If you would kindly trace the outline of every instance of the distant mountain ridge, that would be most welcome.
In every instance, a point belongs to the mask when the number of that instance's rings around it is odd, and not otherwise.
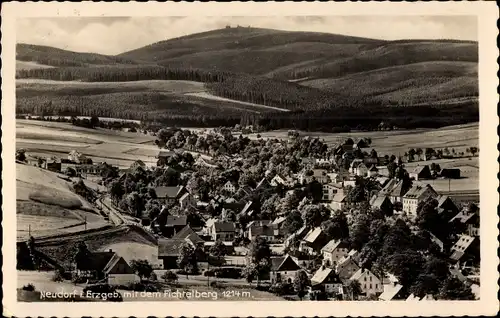
[[[73,81],[112,82],[146,80],[183,80],[203,82],[206,90],[217,96],[242,101],[302,112],[300,116],[309,116],[307,112],[317,112],[316,117],[334,116],[337,111],[342,109],[351,116],[366,116],[361,109],[388,107],[384,112],[389,115],[395,113],[397,118],[405,116],[405,112],[391,107],[415,107],[434,108],[438,111],[430,115],[430,120],[442,110],[445,117],[440,122],[452,119],[454,111],[461,114],[461,123],[478,117],[478,43],[471,41],[447,40],[405,40],[389,41],[324,33],[286,31],[245,27],[212,30],[184,36],[155,43],[114,56],[89,53],[77,53],[49,47],[21,44],[17,45],[17,59],[41,64],[25,70],[20,69],[28,63],[18,63],[17,77]],[[141,99],[136,98],[129,102],[136,107],[143,105]],[[418,122],[419,111],[415,109],[411,116]],[[182,100],[194,101],[192,97],[182,96]],[[148,97],[148,105],[157,103]],[[295,114],[279,114],[293,118]],[[26,92],[20,84],[20,92]],[[115,97],[107,96],[111,102]],[[221,116],[215,112],[213,116]],[[201,102],[196,100],[193,105]]]

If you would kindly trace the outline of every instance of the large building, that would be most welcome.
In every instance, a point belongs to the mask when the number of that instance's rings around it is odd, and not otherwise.
[[[413,218],[417,217],[417,210],[419,203],[429,198],[430,197],[435,198],[439,197],[438,196],[437,192],[433,189],[431,185],[427,184],[428,185],[415,185],[404,195],[403,200],[403,211],[409,216]]]

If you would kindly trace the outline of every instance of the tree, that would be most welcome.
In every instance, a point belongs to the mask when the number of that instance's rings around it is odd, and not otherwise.
[[[313,202],[319,202],[322,200],[323,196],[323,186],[318,181],[314,180],[311,183],[307,184],[306,189],[307,192],[313,200]]]
[[[166,283],[174,283],[178,280],[178,276],[173,272],[169,270],[165,272],[161,277]]]
[[[349,229],[348,225],[347,218],[343,211],[339,210],[340,211],[336,211],[332,217],[321,224],[325,234],[326,234],[329,239],[341,240],[349,238]]]
[[[321,225],[322,222],[328,219],[330,215],[330,211],[325,207],[322,205],[314,205],[310,204],[303,207],[304,211],[303,213],[305,225],[312,228],[316,227]]]
[[[25,151],[24,149],[20,149],[16,151],[16,155],[15,157],[16,161],[24,162],[26,160],[26,156]]]
[[[79,269],[86,270],[87,268],[89,258],[91,253],[88,249],[87,245],[83,242],[80,242],[77,247],[77,251],[75,254],[73,259],[76,265],[76,268]]]
[[[145,278],[149,278],[153,272],[153,269],[151,264],[146,260],[132,260],[130,265],[131,267],[134,271],[140,278],[142,280]]]
[[[251,258],[251,262],[255,264],[259,264],[262,260],[270,260],[271,255],[271,251],[268,243],[264,238],[260,237],[256,237],[251,243],[249,249],[249,254]]]
[[[476,156],[474,155],[479,151],[477,147],[471,147],[470,146],[469,151],[472,155],[472,156]]]
[[[347,291],[351,301],[357,299],[362,292],[360,284],[357,280],[350,280],[347,285]]]
[[[397,166],[395,162],[391,162],[387,164],[388,174],[389,178],[395,178],[396,174],[396,172]]]
[[[213,246],[211,247],[209,251],[210,255],[219,258],[223,258],[227,253],[227,249],[226,247],[221,240],[217,240]]]
[[[177,264],[179,268],[183,269],[186,273],[186,278],[188,278],[188,274],[197,272],[197,263],[196,254],[195,250],[192,245],[187,242],[186,242],[181,245],[181,246],[179,255],[177,260]]]
[[[365,244],[370,240],[370,223],[371,221],[367,214],[362,214],[357,217],[349,231],[350,235],[350,241],[352,249],[360,251]]]
[[[423,154],[423,150],[421,148],[417,148],[415,152],[419,159],[421,159],[421,155]]]
[[[97,127],[98,125],[99,127],[99,118],[97,116],[93,115],[92,117],[91,115],[90,122],[90,126],[93,128]]]
[[[112,182],[110,186],[110,193],[111,197],[115,203],[115,204],[119,201],[120,201],[123,196],[126,193],[122,184],[119,180],[116,180]]]
[[[462,283],[461,281],[454,277],[449,277],[444,283],[442,287],[439,292],[438,298],[444,300],[475,300],[475,297],[470,287]]]
[[[248,263],[246,267],[244,268],[242,272],[242,276],[245,277],[246,281],[251,285],[252,281],[256,279],[258,275],[257,266],[253,263]]]
[[[434,234],[440,236],[440,234],[445,234],[446,229],[446,225],[441,218],[437,210],[438,206],[438,201],[431,197],[426,200],[420,202],[417,208],[417,214],[416,223],[421,229],[429,231]]]
[[[283,229],[289,236],[297,231],[304,225],[304,220],[303,222],[302,215],[296,210],[294,210],[287,215],[285,220],[283,224]]]
[[[294,289],[298,296],[301,301],[305,295],[307,291],[307,287],[311,285],[310,279],[308,278],[307,273],[303,270],[299,270],[295,275],[293,283]]]

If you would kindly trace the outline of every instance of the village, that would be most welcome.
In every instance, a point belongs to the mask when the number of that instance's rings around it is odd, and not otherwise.
[[[170,128],[158,131],[156,143],[159,147],[156,167],[138,160],[127,169],[119,169],[103,162],[98,163],[74,150],[65,157],[35,157],[22,150],[17,150],[16,161],[66,175],[71,180],[81,180],[79,194],[89,197],[99,211],[118,226],[133,226],[153,238],[157,246],[156,261],[138,259],[127,262],[125,256],[113,251],[90,251],[82,240],[75,257],[72,280],[106,288],[158,291],[158,281],[174,284],[197,281],[215,291],[228,286],[242,286],[265,291],[286,299],[333,300],[427,301],[442,299],[479,299],[479,201],[456,198],[451,191],[436,191],[431,184],[433,179],[461,179],[461,169],[438,166],[432,159],[455,155],[448,149],[410,149],[403,155],[379,156],[368,139],[346,139],[335,146],[327,145],[318,138],[302,137],[292,130],[286,139],[259,138],[251,139],[224,127],[205,132],[194,132],[186,129]],[[406,171],[408,162],[419,162],[415,169]],[[466,151],[474,156],[479,150],[472,147]]]

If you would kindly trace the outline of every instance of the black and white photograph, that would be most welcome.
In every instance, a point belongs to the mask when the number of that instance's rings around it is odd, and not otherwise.
[[[491,169],[493,197],[498,186],[496,161],[498,150],[481,148],[486,116],[494,116],[495,100],[484,106],[480,100],[480,23],[478,14],[379,14],[314,14],[230,15],[170,14],[163,15],[83,16],[21,16],[15,18],[15,60],[1,60],[15,68],[12,81],[13,101],[11,107],[16,116],[10,141],[15,144],[10,172],[15,178],[15,194],[3,198],[11,201],[15,211],[15,284],[10,292],[18,303],[74,303],[145,302],[144,306],[196,301],[200,308],[211,302],[273,301],[308,306],[372,302],[420,308],[451,301],[480,305],[484,296],[484,221],[497,224],[495,197],[481,206],[480,163],[487,154]],[[498,261],[492,250],[489,261],[496,268]],[[485,87],[494,93],[498,78]],[[497,123],[487,133],[495,140]],[[498,236],[490,231],[490,242]]]

